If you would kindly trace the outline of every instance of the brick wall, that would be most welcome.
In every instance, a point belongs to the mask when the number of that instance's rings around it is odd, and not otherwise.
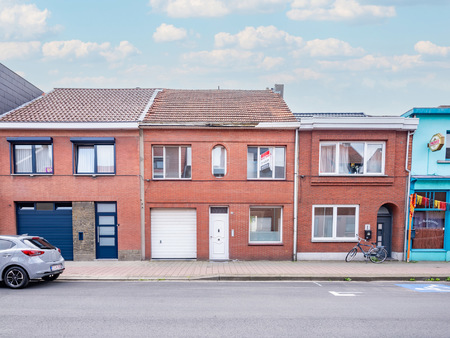
[[[140,240],[139,148],[139,131],[62,131],[58,130],[40,131],[0,130],[0,153],[3,159],[0,163],[0,222],[0,234],[16,234],[16,223],[15,202],[57,201],[72,202],[117,202],[118,232],[118,243],[119,257],[138,259],[141,247]],[[69,137],[116,137],[116,176],[77,176],[72,173],[72,144]],[[53,138],[54,175],[10,175],[10,146],[5,137],[25,137],[27,136],[49,136]]]
[[[387,205],[393,213],[392,252],[403,252],[405,216],[405,192],[408,176],[405,166],[405,161],[407,142],[407,132],[385,131],[328,131],[300,131],[300,150],[299,175],[304,178],[299,178],[299,191],[298,252],[346,252],[353,246],[355,242],[333,243],[319,243],[311,241],[312,233],[312,211],[313,205],[324,204],[352,204],[359,205],[359,235],[363,237],[365,224],[370,224],[374,242],[376,233],[377,215],[380,206]],[[381,177],[366,176],[332,177],[319,176],[319,145],[321,141],[372,141],[386,141],[385,176]]]
[[[195,208],[197,212],[197,259],[209,259],[209,206],[229,206],[229,247],[230,259],[276,259],[283,260],[292,258],[292,241],[294,153],[295,131],[207,129],[203,130],[169,129],[163,130],[147,129],[144,134],[145,146],[145,178],[150,181],[145,183],[146,199],[146,255],[150,259],[151,251],[151,237],[150,208]],[[190,145],[192,149],[192,180],[152,180],[152,154],[151,150],[153,145]],[[281,181],[271,180],[247,180],[247,146],[286,146],[286,179]],[[265,206],[283,206],[283,243],[279,245],[249,245],[249,218],[250,206]],[[212,173],[212,149],[219,144],[227,148],[227,174],[222,178],[215,178]],[[234,238],[230,235],[234,229]]]

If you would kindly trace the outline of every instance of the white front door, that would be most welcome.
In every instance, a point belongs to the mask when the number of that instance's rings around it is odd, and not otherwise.
[[[210,240],[209,244],[210,250],[210,260],[227,260],[229,257],[229,224],[228,207],[210,207]]]

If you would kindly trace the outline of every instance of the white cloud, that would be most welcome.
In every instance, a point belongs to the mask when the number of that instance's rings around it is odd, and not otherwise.
[[[157,42],[167,42],[181,40],[185,39],[187,37],[187,33],[186,29],[182,28],[178,28],[172,25],[170,25],[163,23],[157,28],[155,33],[153,35],[153,39]]]
[[[420,55],[402,55],[390,57],[367,55],[362,58],[342,61],[319,61],[319,64],[325,68],[349,71],[367,71],[375,69],[382,69],[394,71],[398,71],[415,67],[420,65],[423,63]]]
[[[292,9],[286,13],[289,19],[296,20],[307,20],[330,21],[335,21],[356,20],[364,18],[371,19],[380,19],[392,17],[396,15],[395,7],[391,6],[363,5],[356,0],[294,0],[291,5]]]
[[[289,34],[285,31],[279,30],[274,26],[261,26],[259,27],[246,27],[245,29],[234,35],[228,33],[222,32],[215,35],[215,46],[218,48],[222,48],[228,45],[239,45],[240,48],[247,49],[253,49],[261,47],[264,48],[283,45],[300,45],[304,39]]]
[[[11,2],[2,2],[0,8],[0,34],[7,39],[26,39],[35,37],[45,33],[50,29],[47,25],[47,20],[51,14],[47,9],[39,10],[35,4],[21,5],[15,4]]]
[[[364,48],[354,48],[348,43],[344,41],[332,38],[322,40],[318,39],[307,41],[304,48],[294,53],[294,56],[298,56],[299,54],[306,53],[310,54],[312,57],[347,56],[359,56],[365,54]]]
[[[421,54],[435,55],[444,56],[450,55],[450,47],[444,47],[436,45],[429,41],[420,41],[416,43],[414,47],[417,52]]]
[[[40,52],[41,43],[37,41],[33,41],[31,42],[0,42],[0,60],[17,59],[26,58],[36,53]]]
[[[270,57],[266,56],[263,60],[261,64],[260,63],[260,68],[267,69],[265,70],[270,70],[279,66],[284,63],[284,58],[280,57]]]
[[[152,8],[166,12],[168,16],[173,17],[217,17],[229,14],[229,9],[224,5],[222,1],[216,0],[150,0],[150,4]]]
[[[54,83],[58,86],[68,86],[72,87],[76,86],[89,88],[90,87],[97,87],[116,86],[118,83],[118,79],[114,77],[109,78],[102,76],[97,77],[64,77]]]
[[[104,56],[108,62],[115,62],[123,60],[133,55],[140,54],[140,51],[129,42],[127,41],[121,41],[119,45],[120,46],[118,46],[111,50],[102,51],[101,50],[100,55]]]
[[[268,12],[279,9],[281,5],[286,4],[293,0],[150,0],[149,3],[152,8],[159,11],[166,12],[169,17],[221,17],[236,12],[248,12],[252,13],[257,12]]]
[[[121,60],[131,55],[139,53],[139,51],[132,44],[127,41],[120,42],[119,46],[112,48],[110,42],[101,43],[101,44],[90,42],[83,42],[79,40],[70,40],[68,41],[56,41],[45,43],[42,48],[43,55],[47,58],[84,58],[95,55],[100,55],[110,62]]]
[[[289,84],[298,83],[302,81],[315,80],[323,79],[323,75],[309,68],[296,68],[291,71],[271,74],[265,75],[262,77],[265,82],[270,83],[280,83]]]

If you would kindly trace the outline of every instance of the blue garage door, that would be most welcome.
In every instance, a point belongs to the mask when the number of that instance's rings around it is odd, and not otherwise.
[[[40,236],[45,238],[53,245],[59,248],[63,256],[67,260],[73,260],[73,245],[72,222],[72,203],[67,203],[38,202],[34,203],[17,203],[17,212],[18,234],[24,234]]]

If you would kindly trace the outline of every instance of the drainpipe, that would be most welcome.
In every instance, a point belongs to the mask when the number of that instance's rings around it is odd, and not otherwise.
[[[411,183],[411,172],[408,168],[408,162],[410,143],[411,136],[413,136],[415,132],[408,131],[407,147],[405,165],[405,169],[408,173],[408,178],[406,187],[405,210],[405,223],[404,246],[404,255],[403,259],[405,262],[407,255],[407,251],[409,239],[407,233],[408,235],[409,219],[409,199]],[[412,165],[412,155],[411,157],[411,167]]]
[[[141,260],[145,260],[145,188],[144,183],[145,185],[144,174],[144,148],[143,129],[139,127],[139,171],[140,193],[140,202],[141,206],[140,211],[141,238]]]
[[[293,223],[294,221],[293,227],[294,231],[293,238],[293,261],[297,261],[297,243],[298,221],[298,166],[299,168],[298,159],[299,144],[298,135],[298,127],[295,132],[295,161],[294,184],[294,216]]]

